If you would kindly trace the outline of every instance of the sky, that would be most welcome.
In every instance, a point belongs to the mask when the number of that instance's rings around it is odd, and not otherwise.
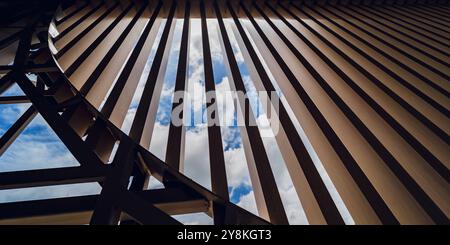
[[[233,105],[226,100],[227,92],[231,90],[230,86],[229,73],[224,63],[224,56],[220,43],[217,20],[208,20],[209,36],[220,119],[226,122],[230,126],[221,127],[223,146],[230,199],[234,203],[258,215],[258,213],[242,141],[240,128],[236,125],[237,112]],[[191,102],[185,105],[186,121],[192,123],[186,127],[184,166],[183,173],[206,188],[211,189],[207,129],[205,119],[205,85],[204,78],[200,19],[191,19],[188,77],[186,87],[191,96]],[[75,166],[79,165],[75,159],[39,114],[0,158],[0,172]],[[177,20],[159,105],[156,116],[156,123],[148,150],[164,161],[170,122],[172,100],[178,61],[183,21]],[[291,224],[309,224],[306,217],[284,161],[274,137],[263,137],[263,141],[288,219]],[[0,190],[0,203],[91,194],[98,194],[101,189],[97,183],[88,183],[45,187],[5,190]],[[249,91],[251,108],[255,112],[260,130],[267,127],[267,117],[259,102],[248,68],[230,25],[231,20],[225,20],[227,30],[246,90]],[[121,129],[125,132],[129,132],[146,81],[155,55],[156,49],[166,21],[163,21],[125,119]],[[11,126],[31,104],[20,104],[18,105],[0,105],[0,136]],[[343,203],[317,158],[315,162],[347,223],[353,222]],[[211,224],[213,219],[202,213],[196,214],[173,216],[185,224]],[[24,94],[16,84],[1,96]],[[280,96],[283,97],[266,64],[263,64]],[[161,184],[152,177],[149,188],[162,188]],[[314,150],[306,144],[309,150],[314,157]],[[298,132],[302,135],[300,126],[296,124]],[[307,141],[306,137],[303,132],[302,140]]]

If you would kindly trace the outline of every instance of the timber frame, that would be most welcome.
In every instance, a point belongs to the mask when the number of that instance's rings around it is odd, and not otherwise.
[[[450,177],[446,155],[439,150],[449,148],[448,102],[449,44],[441,41],[450,27],[441,21],[450,19],[450,7],[446,1],[330,1],[230,1],[174,0],[168,1],[131,1],[129,5],[119,1],[99,1],[76,3],[70,1],[21,1],[1,7],[0,13],[15,13],[0,19],[0,30],[15,30],[0,38],[0,51],[8,49],[16,42],[16,47],[12,64],[0,65],[0,95],[17,82],[26,96],[0,96],[0,104],[32,103],[31,107],[0,137],[0,157],[39,112],[81,166],[0,173],[0,190],[79,183],[97,182],[102,186],[101,194],[0,204],[0,224],[91,224],[95,225],[140,224],[181,224],[170,215],[204,212],[213,218],[215,224],[288,224],[288,220],[258,128],[247,125],[243,128],[248,138],[245,146],[254,162],[252,175],[261,218],[230,202],[227,183],[220,126],[208,127],[212,189],[208,190],[179,172],[183,154],[183,129],[171,124],[165,162],[147,150],[149,144],[146,140],[149,113],[159,73],[167,55],[167,44],[173,34],[172,22],[175,18],[184,19],[175,85],[175,91],[184,91],[188,66],[189,18],[201,18],[202,44],[206,91],[215,91],[214,77],[207,18],[216,18],[229,73],[236,91],[246,91],[226,28],[224,18],[230,20],[240,48],[245,50],[244,57],[255,69],[250,73],[264,91],[276,91],[254,46],[260,48],[276,79],[284,81],[287,102],[300,101],[301,106],[293,108],[295,116],[308,118],[312,134],[319,139],[323,154],[335,160],[328,167],[334,171],[331,179],[336,181],[351,214],[357,224],[379,224],[424,223],[448,224],[450,210],[448,206]],[[297,192],[304,196],[306,214],[311,224],[344,224],[344,220],[316,167],[285,106],[281,102],[278,114],[283,133],[279,141],[284,143],[283,153],[289,154],[294,164],[289,166],[290,174],[302,173],[293,177]],[[125,87],[153,25],[161,15],[167,19],[143,94],[151,94],[140,101],[130,133],[126,134],[111,121]],[[123,69],[101,110],[87,98],[118,51],[148,5],[154,10]],[[136,14],[123,31],[80,86],[75,86],[72,79],[80,74],[77,70],[98,47],[129,10]],[[117,6],[122,6],[120,15],[63,69],[58,62]],[[289,61],[299,62],[322,94],[327,97],[341,117],[330,118],[299,79],[299,72],[291,68]],[[106,5],[104,15],[55,52],[49,48],[100,9],[100,5]],[[50,22],[57,26],[75,16],[81,16],[54,38],[48,35]],[[421,159],[410,166],[393,149],[397,144]],[[431,145],[412,130],[405,118],[412,118],[414,124],[442,145]],[[293,42],[299,40],[328,68],[321,70]],[[347,137],[335,126],[345,121],[345,130],[354,133],[364,144],[360,153],[356,141],[342,139]],[[360,100],[352,98],[329,82],[331,72]],[[164,189],[144,190],[151,175],[164,184]],[[396,202],[411,203],[416,213],[403,212]],[[358,153],[375,155],[374,165],[368,166]],[[357,104],[377,115],[373,122],[369,122]],[[376,130],[379,124],[394,133],[395,140]],[[413,8],[424,21],[405,20]],[[406,117],[395,116],[386,105],[387,100],[395,105],[393,110]],[[388,49],[408,59],[407,63],[400,61]],[[425,169],[423,174],[437,182],[428,183],[418,171]],[[35,82],[28,79],[29,72],[38,76]],[[111,163],[107,164],[116,144],[117,149]],[[414,96],[422,104],[415,104],[407,96]],[[382,35],[384,39],[366,30],[362,26]],[[335,53],[343,63],[338,63],[332,58]],[[298,30],[298,26],[307,31],[310,37]],[[425,31],[436,34],[425,38]],[[65,14],[55,18],[56,10]],[[375,44],[368,42],[367,37],[376,40]],[[283,25],[289,34],[279,28]],[[274,44],[274,35],[280,42]],[[443,189],[444,195],[435,194]],[[389,24],[397,26],[395,31]]]

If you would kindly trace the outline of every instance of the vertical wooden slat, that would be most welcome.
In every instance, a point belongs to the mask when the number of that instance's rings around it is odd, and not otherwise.
[[[153,28],[161,7],[162,3],[159,3],[145,27],[141,35],[137,41],[136,45],[130,45],[129,49],[126,51],[131,54],[126,62],[124,67],[121,71],[106,101],[101,110],[101,111],[106,117],[110,117],[116,107],[120,107],[121,109],[119,114],[110,119],[117,125],[121,126],[121,120],[115,118],[120,115],[120,117],[125,116],[129,103],[123,102],[118,104],[119,99],[122,95],[123,91],[128,93],[124,94],[131,100],[134,89],[136,88],[139,78],[134,76],[131,78],[134,78],[132,82],[129,80],[134,71],[137,73],[142,70],[133,70],[139,58],[140,63],[145,63],[145,54],[149,55],[149,48],[153,43],[155,37],[155,33],[157,28]],[[149,42],[145,47],[147,48],[145,53],[142,56],[141,53],[147,40]],[[124,88],[128,83],[132,88],[124,90]],[[148,36],[153,29],[152,36]],[[141,23],[142,27],[145,23]],[[129,54],[121,54],[123,56]]]
[[[110,40],[115,40],[123,31],[136,13],[136,5],[130,3],[125,9],[101,34],[97,36],[93,42],[83,51],[65,71],[65,74],[72,80],[74,85],[79,89],[82,83],[84,82],[100,59],[105,55],[109,48],[111,43]]]
[[[447,167],[444,165],[447,161],[446,146],[445,142],[441,141],[431,132],[425,135],[416,133],[418,128],[422,130],[428,130],[415,119],[404,112],[395,104],[389,101],[388,97],[381,95],[373,86],[368,87],[371,81],[366,80],[363,76],[370,80],[377,80],[372,76],[370,76],[364,68],[353,60],[345,50],[340,49],[335,45],[339,42],[328,35],[321,29],[317,29],[313,24],[307,23],[297,16],[293,15],[298,22],[302,24],[299,31],[304,33],[305,37],[313,43],[318,43],[323,42],[327,46],[318,45],[314,45],[319,49],[333,61],[328,63],[334,70],[339,69],[345,74],[340,77],[347,77],[352,79],[344,79],[349,86],[356,92],[381,116],[418,152],[433,166],[434,169],[444,177],[448,174]],[[294,12],[299,16],[304,16],[299,12]],[[287,11],[294,14],[291,10],[284,8]],[[379,97],[383,96],[383,100]],[[411,128],[414,124],[414,129]]]
[[[150,33],[146,29],[141,35],[146,37],[146,39],[142,39],[137,43],[132,55],[129,60],[136,58],[133,55],[135,50],[139,49],[137,60],[135,62],[127,81],[126,82],[120,95],[117,100],[116,105],[111,111],[110,115],[110,119],[113,123],[119,127],[121,126],[125,118],[128,109],[131,102],[133,98],[133,94],[137,92],[136,90],[142,74],[146,65],[147,60],[150,54],[152,47],[155,42],[157,34],[161,24],[161,20],[157,16],[157,12],[155,12],[153,17],[152,15],[152,21],[147,24],[151,26]],[[105,101],[105,106],[101,109],[107,111],[108,105]],[[128,70],[124,69],[121,74],[121,76]],[[113,96],[114,89],[109,96]],[[143,48],[138,48],[141,46],[138,46],[143,44]],[[120,80],[120,77],[116,82],[117,84]],[[109,116],[109,112],[104,114]],[[159,7],[158,10],[159,13]]]
[[[175,108],[183,106],[185,101],[184,93],[186,89],[186,84],[188,72],[189,37],[190,19],[190,1],[186,1],[184,8],[184,19],[181,37],[181,43],[176,74],[174,92],[180,94],[179,101],[174,101],[178,98],[174,98],[171,108],[172,116],[174,115]],[[172,123],[170,123],[168,137],[168,141],[165,159],[166,163],[176,169],[183,171],[180,167],[184,159],[184,148],[185,134],[184,125],[174,125],[174,118],[172,118]],[[184,117],[185,112],[181,108],[178,116],[183,122],[181,123],[184,124]]]
[[[103,2],[99,2],[92,8],[88,10],[82,12],[82,16],[65,28],[61,27],[63,26],[59,26],[57,27],[59,34],[59,35],[54,38],[53,41],[55,41],[55,42],[59,40],[67,34],[77,27],[94,13],[103,6]]]
[[[430,169],[426,170],[429,166],[416,152],[406,146],[406,142],[400,141],[394,137],[395,133],[387,133],[391,130],[386,124],[379,120],[375,112],[371,112],[370,109],[364,109],[365,105],[357,100],[358,97],[354,95],[347,97],[338,88],[333,90],[334,85],[339,83],[343,79],[349,79],[346,74],[335,69],[341,78],[335,76],[331,85],[322,84],[321,86],[358,129],[358,130],[389,167],[401,182],[406,186],[409,191],[436,222],[441,223],[445,221],[445,215],[441,208],[445,208],[448,201],[440,198],[445,195],[444,180],[434,174],[436,173]],[[278,16],[299,37],[317,54],[319,55],[320,59],[306,58],[312,62],[322,60],[329,64],[333,63],[311,43],[301,35],[299,31],[297,30],[271,7],[270,7]],[[333,76],[333,74],[326,71],[326,65],[318,65],[316,69],[320,69],[320,72],[325,79],[324,81]],[[392,142],[396,142],[396,146],[389,149],[383,141]],[[426,172],[428,176],[422,179],[423,175],[414,175],[414,173],[422,171]],[[437,183],[433,188],[429,183],[433,180]],[[307,48],[299,47],[307,55]],[[372,116],[365,119],[367,114],[372,114]],[[350,88],[344,92],[351,92]],[[423,180],[428,177],[428,181]],[[287,30],[283,33],[289,33]],[[386,136],[390,136],[388,140]],[[435,193],[440,192],[440,194]]]
[[[447,94],[445,83],[442,82],[442,78],[449,78],[449,71],[448,67],[449,63],[444,58],[446,55],[439,51],[431,50],[423,45],[427,43],[427,40],[422,41],[415,38],[410,35],[400,35],[404,34],[397,29],[392,29],[388,26],[370,16],[370,14],[362,13],[355,9],[352,9],[353,11],[350,16],[369,27],[365,29],[378,37],[376,39],[393,49],[401,54],[395,56],[400,58],[404,56],[409,60],[414,61],[415,62],[408,62],[404,59],[403,62],[413,68],[419,66],[423,67],[432,72],[413,73],[426,83],[442,93]],[[441,59],[436,59],[432,54],[442,57]],[[350,14],[349,12],[341,9],[343,13]],[[420,72],[424,68],[417,68]],[[365,17],[364,21],[360,16]]]
[[[418,20],[421,22],[431,26],[435,26],[436,28],[440,28],[444,30],[449,31],[450,25],[449,27],[448,22],[438,19],[437,20],[435,16],[427,16],[422,13],[423,12],[417,11],[417,10],[413,12],[409,11],[408,7],[405,8],[401,10],[406,14],[412,15],[412,14],[417,18],[414,18]]]
[[[340,19],[331,15],[331,13],[322,8],[314,9],[307,8],[308,13],[312,13],[317,14],[321,17],[318,20],[334,31],[344,41],[363,57],[361,61],[371,74],[379,79],[380,83],[376,84],[381,88],[398,102],[402,104],[409,112],[413,114],[423,122],[439,136],[445,140],[449,138],[449,129],[440,125],[445,125],[447,120],[442,117],[442,115],[431,113],[435,111],[431,108],[425,109],[420,106],[427,106],[424,102],[419,99],[410,99],[415,96],[399,86],[398,82],[404,82],[405,80],[396,74],[402,71],[399,69],[391,70],[382,63],[392,66],[396,65],[385,58],[382,54],[375,52],[376,48],[366,40],[361,38],[360,33],[355,30],[352,31],[344,27],[345,23],[343,23],[344,19]]]
[[[144,129],[143,129],[140,143],[144,147],[149,149],[153,134],[153,130],[155,129],[156,119],[160,102],[160,99],[162,95],[162,90],[165,82],[166,74],[168,70],[168,64],[170,56],[172,50],[171,48],[174,42],[174,38],[175,30],[177,22],[173,21],[170,27],[169,34],[166,42],[166,48],[164,51],[160,65],[158,74],[157,74],[152,96],[145,121]]]
[[[80,87],[80,92],[84,95],[88,94],[89,90],[93,87],[95,83],[108,64],[111,60],[116,54],[121,46],[124,42],[126,38],[131,39],[130,37],[135,37],[141,31],[142,21],[139,21],[139,24],[137,24],[139,19],[143,19],[148,16],[143,12],[146,10],[147,4],[144,4],[139,10],[123,31],[121,33],[119,37],[109,49],[107,53],[103,55],[99,54],[100,55],[92,54],[102,58],[101,60],[89,76],[86,75],[82,77],[80,76],[72,76],[72,81],[77,85],[77,80]],[[89,70],[85,69],[84,68],[83,73],[88,73],[89,75]],[[131,32],[134,28],[135,32]],[[92,62],[87,64],[92,65]],[[129,35],[130,31],[132,35]],[[126,54],[122,54],[123,57]]]
[[[278,14],[270,4],[266,5],[290,28],[281,28],[277,24],[272,22],[271,26],[283,40],[283,41],[301,62],[309,73],[314,77],[318,84],[356,129],[355,134],[350,132],[354,131],[343,126],[337,131],[345,130],[347,135],[351,134],[353,135],[351,140],[342,135],[340,136],[349,149],[355,156],[355,158],[362,169],[396,215],[404,221],[415,222],[422,222],[428,218],[425,214],[419,217],[409,215],[407,209],[396,209],[393,201],[394,197],[392,192],[385,192],[384,188],[389,185],[398,186],[395,198],[399,199],[402,194],[404,204],[412,204],[408,207],[411,211],[418,212],[422,211],[416,203],[411,203],[413,196],[417,201],[435,221],[441,223],[445,217],[441,210],[432,202],[429,196],[424,191],[402,166],[392,155],[370,129],[342,98],[338,95],[326,81],[328,80],[334,84],[340,80],[337,76],[329,72],[324,65],[319,64],[315,65],[319,61],[327,58],[322,55],[316,58],[314,56],[308,57],[308,49],[297,47],[303,51],[301,55],[295,46],[293,42],[297,43],[290,31],[296,31],[282,16]],[[328,115],[328,120],[334,124],[340,120],[337,113],[332,117]],[[360,145],[367,144],[367,149],[359,149],[352,144],[357,142]],[[309,89],[310,93],[314,93],[320,94],[320,91],[315,92],[313,85]],[[319,104],[325,104],[326,99],[323,97],[323,101],[316,100]],[[403,183],[407,189],[400,188],[399,183]],[[360,109],[364,105],[360,104],[356,109]],[[372,123],[377,118],[373,118],[368,124]],[[297,30],[297,36],[302,37]],[[362,153],[365,157],[357,156]],[[370,167],[366,163],[371,162]],[[383,178],[382,182],[378,181]]]
[[[372,33],[360,27],[361,23],[353,23],[356,21],[346,15],[345,14],[343,19],[349,26],[348,30],[355,32],[362,31],[360,35],[366,42],[370,42],[370,46],[375,50],[375,55],[386,57],[391,62],[418,77],[420,79],[416,79],[416,84],[420,84],[430,80],[428,78],[424,78],[421,74],[426,76],[429,75],[431,79],[438,81],[444,79],[442,78],[433,77],[433,73],[427,70],[411,61],[405,56],[402,62],[399,58],[403,57],[398,51],[398,49],[394,46],[389,47],[389,44],[379,38]],[[427,95],[423,90],[427,89],[426,87],[420,90],[411,82],[404,78],[401,74],[399,75],[398,69],[393,69],[385,68],[385,70],[395,77],[397,82],[401,85],[400,89],[407,88],[406,92],[413,93],[435,109],[445,115],[449,114],[448,110],[440,104],[434,98]],[[340,13],[333,11],[331,12],[341,17]],[[434,84],[431,81],[427,84]],[[394,53],[396,57],[393,56]]]
[[[288,222],[277,186],[270,165],[259,131],[257,127],[249,125],[248,118],[254,118],[254,114],[245,101],[238,97],[238,106],[245,117],[245,127],[241,127],[241,133],[244,142],[248,136],[250,147],[244,146],[251,151],[254,161],[247,159],[250,175],[253,175],[252,179],[252,183],[258,208],[261,215],[265,216],[265,212],[270,221],[276,224],[287,224]],[[214,2],[214,9],[218,19],[221,36],[226,54],[223,55],[227,57],[227,62],[230,69],[232,79],[231,83],[235,85],[235,91],[246,93],[246,89],[238,67],[228,35],[225,26],[219,6],[217,2]]]
[[[415,33],[416,36],[420,36],[429,38],[435,42],[439,42],[445,40],[446,36],[448,36],[447,32],[434,28],[435,27],[425,25],[416,19],[412,18],[400,11],[394,9],[388,8],[381,6],[372,11],[367,12],[375,13],[379,15],[384,16],[391,25],[400,27]]]
[[[316,168],[298,134],[282,103],[279,103],[279,108],[274,109],[282,125],[275,137],[278,143],[279,147],[291,176],[291,178],[299,196],[309,222],[312,224],[320,224],[326,221],[331,224],[343,224],[343,221]],[[241,50],[244,55],[244,60],[248,60],[247,65],[250,69],[250,75],[258,91],[267,91],[270,100],[279,100],[278,96],[272,97],[271,93],[276,91],[270,79],[257,55],[234,10],[229,6],[230,13],[239,32],[235,35],[241,48]]]
[[[69,32],[64,35],[60,36],[59,36],[53,40],[53,43],[56,49],[60,52],[65,46],[69,45],[70,42],[75,43],[78,41],[73,39],[78,38],[82,38],[82,34],[87,32],[92,28],[96,25],[95,24],[93,25],[97,20],[103,16],[108,9],[107,3],[103,5],[101,5],[99,9],[98,9],[75,27]]]
[[[218,110],[217,99],[215,88],[215,82],[214,78],[209,36],[206,15],[205,2],[201,0],[199,7],[201,16],[202,40],[204,68],[205,84],[206,99],[207,115],[212,115],[213,118],[207,117],[208,133],[208,141],[211,178],[211,187],[212,191],[225,200],[229,200],[229,197],[224,155],[220,125],[216,125],[216,122],[220,122]],[[225,221],[225,214],[223,209],[218,205],[213,204],[213,212],[214,224],[223,224]]]
[[[72,11],[60,19],[55,21],[59,29],[64,30],[68,28],[84,15],[84,14],[92,8],[92,4],[90,4],[87,2],[85,2],[85,3],[81,5],[73,11]]]
[[[150,105],[152,101],[152,97],[156,84],[166,49],[167,42],[170,35],[175,12],[177,5],[177,1],[172,1],[171,5],[163,33],[161,37],[155,57],[153,61],[151,69],[146,83],[143,92],[143,94],[147,96],[142,96],[137,109],[136,114],[131,127],[129,136],[138,142],[142,141],[144,128],[149,111]]]
[[[276,48],[272,49],[271,53],[276,57],[278,56],[277,62],[283,68],[283,72],[288,75],[290,81],[310,112],[315,118],[315,119],[332,144],[335,151],[336,151],[355,181],[356,181],[371,205],[378,214],[382,222],[393,223],[397,222],[397,221],[381,197],[363,171],[344,143],[340,138],[337,129],[332,127],[316,105],[311,97],[313,94],[308,93],[306,89],[301,86],[301,82],[297,80],[300,75],[304,78],[304,73],[299,70],[291,70],[285,62],[289,62],[292,66],[296,62],[292,56],[293,55],[282,55],[286,53],[286,48],[282,47],[278,38],[267,28],[271,28],[268,24],[270,21],[258,5],[254,5],[260,15],[261,14],[266,22],[262,29],[265,30],[265,34],[270,34],[270,38],[273,40],[272,43]],[[315,95],[315,100],[324,97],[321,95]],[[279,31],[275,34],[279,37],[284,35]],[[262,31],[258,34],[263,35]]]
[[[69,58],[63,58],[65,53],[66,53],[70,50],[75,46],[77,51],[80,51],[80,44],[82,44],[83,50],[86,47],[83,47],[92,42],[93,41],[88,41],[84,42],[85,38],[83,37],[91,37],[96,35],[90,31],[96,32],[105,25],[105,18],[110,15],[111,19],[115,19],[113,16],[117,15],[118,7],[120,6],[118,2],[104,11],[102,13],[99,17],[81,32],[74,38],[58,50],[57,54],[55,54],[55,58],[57,58],[58,62],[61,67],[68,67],[71,61],[72,63],[74,58],[72,54],[71,60],[65,61]],[[67,64],[64,63],[67,62]]]

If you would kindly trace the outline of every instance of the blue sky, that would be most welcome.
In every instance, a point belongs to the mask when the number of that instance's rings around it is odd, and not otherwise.
[[[77,162],[42,117],[38,114],[2,156],[0,156],[0,172],[4,172],[62,167],[79,166]],[[65,185],[57,186],[4,190],[0,191],[0,202],[8,202],[60,197],[99,193],[100,189],[97,183],[88,183],[86,184]],[[30,104],[7,105],[0,105],[0,135],[3,135],[6,130],[29,108]],[[1,96],[23,95],[23,93],[17,85],[14,85]]]
[[[193,95],[191,104],[186,108],[191,121],[196,123],[186,127],[184,166],[184,174],[206,187],[210,189],[207,130],[204,117],[205,111],[204,80],[200,21],[195,19],[191,21],[189,64],[187,90]],[[39,114],[23,132],[6,153],[0,156],[0,172],[73,166],[78,166],[77,162]],[[221,120],[229,121],[228,127],[222,127],[222,133],[225,161],[231,201],[256,214],[257,210],[239,127],[235,125],[237,114],[231,103],[227,104],[219,99],[218,103]],[[149,150],[164,161],[172,102],[172,93],[174,88],[183,20],[177,20],[159,105],[156,116],[156,122]],[[307,220],[274,137],[265,137],[263,140],[289,220],[292,224],[307,224]],[[100,187],[95,183],[33,188],[0,191],[0,202],[49,198],[99,193]],[[213,61],[214,77],[218,97],[225,97],[225,92],[230,91],[229,74],[224,63],[224,55],[220,46],[217,20],[207,20],[210,33],[210,42]],[[227,29],[245,86],[250,95],[251,106],[256,113],[259,121],[263,122],[266,117],[263,110],[256,109],[260,104],[256,95],[256,91],[243,56],[229,24],[230,20],[226,20]],[[128,132],[130,127],[146,81],[165,22],[164,20],[161,25],[154,45],[148,59],[126,117],[121,127],[124,132]],[[0,105],[0,136],[4,133],[27,108],[30,104]],[[190,224],[201,223],[211,224],[212,220],[204,214],[194,214],[175,217],[179,220]],[[22,93],[19,87],[15,86],[2,95],[17,95]],[[160,188],[161,184],[152,179],[150,188]],[[276,82],[272,81],[277,89]]]

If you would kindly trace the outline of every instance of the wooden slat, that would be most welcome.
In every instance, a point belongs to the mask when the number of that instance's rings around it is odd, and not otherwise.
[[[215,92],[215,84],[213,67],[211,53],[209,35],[207,22],[205,5],[204,1],[201,1],[199,6],[201,14],[202,42],[204,66],[205,86],[206,98],[207,114],[211,116],[214,112],[215,118],[207,118],[208,132],[208,141],[210,165],[211,187],[212,191],[225,200],[229,200],[228,184],[227,181],[225,163],[220,125],[215,124],[220,121],[218,113],[217,96]],[[225,221],[224,209],[222,211],[220,206],[216,205],[213,208],[213,212],[214,224],[223,224]]]
[[[254,193],[256,199],[258,210],[261,216],[267,218],[272,222],[276,224],[287,224],[288,222],[277,186],[272,172],[267,154],[262,141],[258,127],[249,125],[249,120],[254,120],[255,116],[247,101],[237,97],[237,112],[245,116],[245,126],[240,127],[242,139],[244,143],[244,150],[248,152],[246,156]],[[247,89],[245,88],[243,79],[239,71],[239,69],[223,19],[219,6],[216,1],[214,8],[218,20],[221,37],[223,42],[222,44],[225,51],[224,57],[226,57],[225,63],[229,66],[231,75],[230,84],[233,90],[238,92],[247,93]]]
[[[148,118],[149,114],[149,110],[151,107],[153,93],[155,89],[163,62],[166,51],[170,49],[170,46],[166,46],[171,35],[173,26],[175,12],[177,5],[177,1],[172,1],[166,23],[156,52],[155,57],[152,63],[151,69],[143,91],[144,96],[142,96],[137,109],[136,114],[130,132],[130,137],[138,142],[144,141],[143,136],[149,137],[149,134],[145,134],[146,122],[149,120],[154,121],[156,118]]]
[[[177,72],[175,82],[174,93],[183,93],[187,88],[186,84],[188,71],[188,59],[189,55],[188,53],[189,41],[190,19],[190,2],[186,0],[186,4],[184,7],[184,18],[181,39],[181,43],[178,61]],[[172,122],[169,127],[169,139],[166,152],[165,162],[174,168],[183,171],[184,154],[185,134],[184,125],[175,125]],[[183,106],[185,99],[183,95],[178,98],[174,98],[171,109],[172,115],[177,107]],[[184,121],[185,115],[186,113],[181,109],[179,113],[180,119]],[[174,100],[179,99],[179,102]]]
[[[296,132],[295,127],[288,114],[283,104],[279,103],[277,109],[274,109],[272,103],[265,114],[275,113],[278,115],[271,115],[271,117],[277,116],[280,120],[276,122],[271,122],[272,125],[281,123],[281,127],[272,130],[279,130],[275,137],[286,164],[292,180],[298,194],[301,198],[302,205],[308,218],[309,224],[321,224],[327,222],[331,224],[343,224],[343,221],[315,166],[298,134],[285,132]],[[234,10],[230,6],[230,11],[238,31],[235,30],[235,35],[240,46],[248,67],[250,67],[250,75],[256,87],[257,91],[268,91],[269,103],[279,102],[279,98],[273,94],[276,90],[257,55],[239,20]]]

